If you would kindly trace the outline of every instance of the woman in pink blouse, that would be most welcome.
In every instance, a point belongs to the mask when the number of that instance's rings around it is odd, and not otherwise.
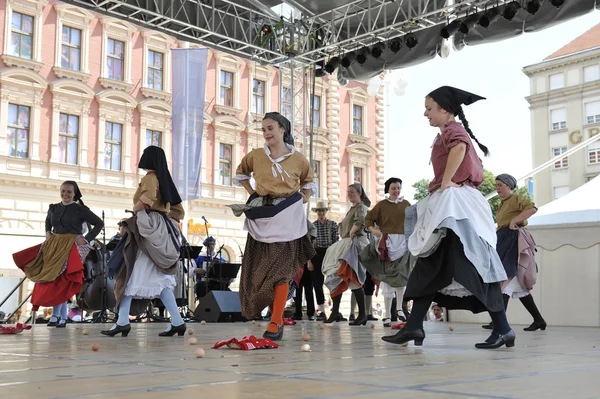
[[[404,328],[394,335],[382,337],[384,341],[397,344],[413,341],[421,346],[425,336],[423,321],[432,302],[449,309],[465,309],[476,313],[488,311],[493,321],[494,329],[487,341],[474,345],[482,349],[494,349],[502,346],[513,347],[516,336],[508,323],[504,310],[500,282],[507,279],[502,263],[496,251],[496,236],[494,222],[489,204],[477,188],[483,182],[484,176],[482,163],[474,148],[472,140],[476,142],[483,153],[488,156],[488,149],[479,142],[471,131],[462,109],[462,105],[468,105],[485,98],[448,86],[443,86],[430,93],[426,98],[424,115],[432,126],[441,129],[432,148],[431,161],[435,175],[429,187],[430,195],[415,205],[417,213],[416,225],[408,240],[408,250],[416,259],[416,264],[409,276],[405,296],[405,300],[413,300],[412,312]],[[455,116],[461,120],[462,124],[456,121]]]

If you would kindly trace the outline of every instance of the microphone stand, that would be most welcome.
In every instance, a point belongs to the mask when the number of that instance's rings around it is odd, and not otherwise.
[[[96,316],[92,318],[91,323],[105,323],[109,321],[108,314],[106,307],[106,303],[108,286],[106,268],[107,261],[106,256],[106,236],[105,213],[103,209],[102,214],[103,227],[102,230],[102,247],[100,251],[101,255],[102,264],[101,277],[105,280],[100,293],[100,303],[101,307],[100,311]],[[99,278],[96,275],[95,278]]]

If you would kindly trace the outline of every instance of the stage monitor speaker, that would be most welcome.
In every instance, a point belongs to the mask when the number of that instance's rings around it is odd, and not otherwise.
[[[201,321],[203,320],[207,322],[226,322],[247,321],[241,314],[241,306],[238,292],[226,291],[210,291],[207,295],[200,299],[199,303],[194,312],[195,318]]]

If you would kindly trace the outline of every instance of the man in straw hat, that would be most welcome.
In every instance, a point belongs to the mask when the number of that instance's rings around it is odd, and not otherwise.
[[[308,269],[312,272],[313,282],[319,313],[316,320],[324,321],[326,318],[324,311],[324,307],[325,299],[323,291],[324,281],[324,276],[322,272],[322,265],[325,254],[329,247],[339,240],[339,233],[338,226],[336,222],[327,218],[326,216],[329,209],[327,203],[320,200],[312,210],[317,213],[318,219],[313,223],[317,230],[316,245],[315,243],[316,255],[308,262]]]

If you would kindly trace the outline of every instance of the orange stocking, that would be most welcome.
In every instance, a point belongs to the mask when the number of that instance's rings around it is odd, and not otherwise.
[[[274,324],[281,326],[283,323],[283,315],[288,294],[289,288],[289,284],[282,284],[274,287],[275,295],[272,307],[271,324],[268,325],[267,331],[275,333],[278,331],[278,327]]]

